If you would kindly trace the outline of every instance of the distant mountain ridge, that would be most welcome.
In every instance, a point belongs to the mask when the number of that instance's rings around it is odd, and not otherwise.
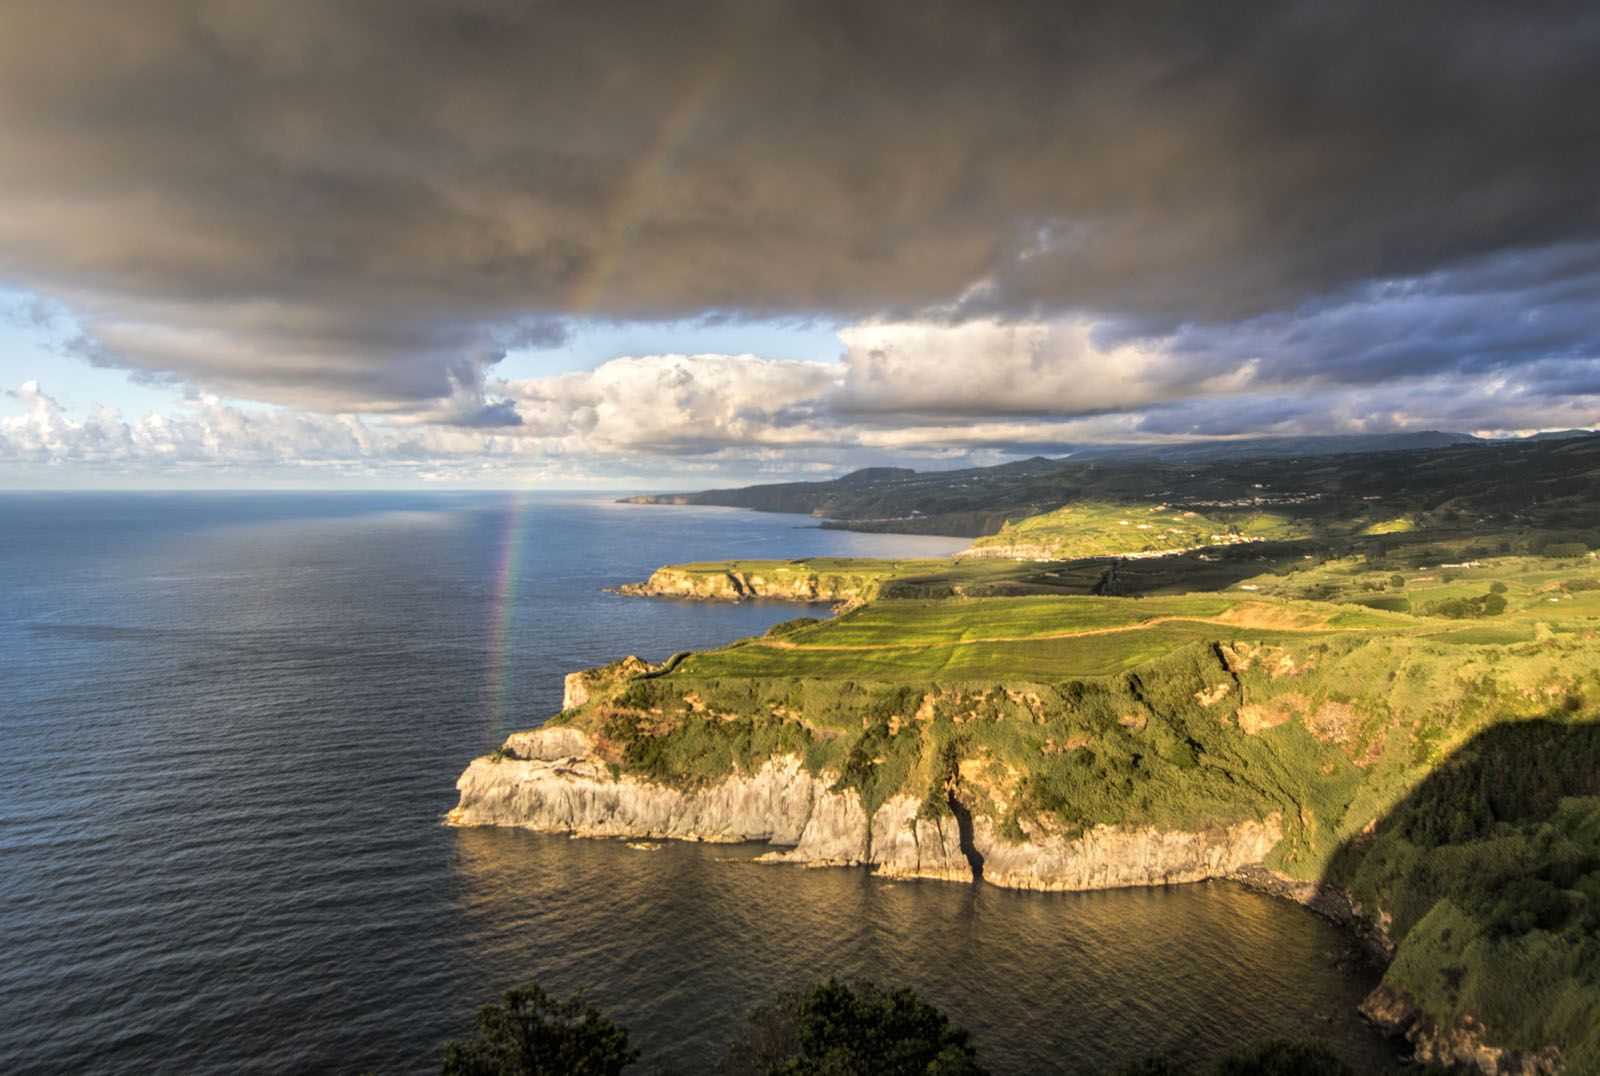
[[[1033,457],[994,466],[923,472],[897,467],[869,467],[832,479],[779,483],[687,493],[643,495],[625,498],[628,503],[717,505],[818,516],[830,528],[979,537],[996,533],[1007,523],[1088,498],[1240,503],[1293,495],[1358,501],[1386,488],[1425,489],[1441,480],[1472,487],[1471,472],[1484,463],[1508,463],[1494,474],[1519,474],[1518,482],[1544,477],[1574,466],[1561,450],[1600,437],[1588,431],[1566,431],[1517,439],[1493,440],[1445,430],[1398,434],[1263,438],[1164,445],[1113,445],[1078,448],[1062,458]]]
[[[1547,431],[1533,434],[1523,440],[1535,441],[1568,440],[1586,437],[1595,435],[1596,431],[1588,429],[1569,429],[1556,431]]]
[[[1210,460],[1233,458],[1273,458],[1294,456],[1418,450],[1473,443],[1484,443],[1482,439],[1466,433],[1430,430],[1411,433],[1290,437],[1268,437],[1237,440],[1212,440],[1156,445],[1118,444],[1075,448],[1067,457],[1071,459],[1115,460],[1156,459],[1167,461]]]

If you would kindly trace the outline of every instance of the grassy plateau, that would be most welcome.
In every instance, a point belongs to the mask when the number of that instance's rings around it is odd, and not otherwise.
[[[1492,1046],[1532,1052],[1554,1046],[1570,1072],[1600,1072],[1600,566],[1589,548],[1600,519],[1600,437],[1525,445],[1458,445],[1409,452],[1133,468],[1028,465],[997,470],[986,501],[980,471],[943,485],[891,471],[854,482],[781,487],[778,508],[823,495],[869,510],[990,516],[978,557],[908,561],[819,560],[699,563],[662,569],[680,594],[841,599],[843,611],[829,620],[799,619],[645,676],[621,677],[558,719],[588,728],[617,770],[690,789],[787,753],[860,795],[868,810],[899,793],[946,811],[950,796],[1016,841],[1113,825],[1190,829],[1277,814],[1285,834],[1266,864],[1286,878],[1325,883],[1348,895],[1393,952],[1385,980],[1442,1027],[1466,1027]]]

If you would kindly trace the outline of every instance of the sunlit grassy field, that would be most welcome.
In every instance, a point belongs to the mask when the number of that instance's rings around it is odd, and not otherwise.
[[[1080,499],[1053,511],[1008,522],[998,533],[975,540],[974,549],[991,550],[1014,546],[1033,555],[1064,559],[1069,558],[1159,554],[1250,539],[1283,538],[1296,533],[1286,515],[1253,509],[1216,509],[1203,513],[1183,507]]]

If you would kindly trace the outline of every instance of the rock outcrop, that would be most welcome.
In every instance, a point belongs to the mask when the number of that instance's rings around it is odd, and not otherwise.
[[[1378,986],[1360,1006],[1362,1014],[1390,1033],[1404,1036],[1411,1045],[1417,1061],[1443,1067],[1458,1066],[1490,1076],[1554,1076],[1567,1070],[1559,1047],[1551,1045],[1535,1051],[1519,1051],[1488,1045],[1482,1025],[1471,1016],[1464,1016],[1452,1024],[1443,1024],[1421,1008],[1408,992],[1386,981]]]
[[[567,674],[564,680],[563,709],[574,709],[595,697],[619,686],[628,680],[656,673],[665,668],[665,664],[654,664],[631,655],[618,661],[596,668],[582,670]]]
[[[760,572],[732,568],[700,569],[668,566],[658,569],[643,583],[623,584],[616,592],[630,596],[663,597],[726,601],[761,599],[816,603],[855,603],[869,600],[878,593],[878,580],[869,576],[844,572],[817,572],[799,565]]]
[[[585,836],[682,839],[729,842],[758,840],[791,845],[798,842],[812,816],[812,804],[826,790],[793,759],[773,759],[752,775],[732,777],[704,790],[687,792],[627,775],[614,775],[607,764],[590,753],[589,737],[577,729],[557,725],[512,736],[503,749],[505,757],[486,756],[474,760],[456,783],[462,798],[446,819],[456,825],[506,825]]]
[[[1080,890],[1175,883],[1221,877],[1261,861],[1281,838],[1280,819],[1246,820],[1189,831],[1099,825],[1079,835],[1037,834],[1017,843],[1000,837],[988,817],[963,818],[959,807],[930,817],[920,801],[904,795],[888,799],[869,818],[856,792],[836,789],[832,774],[812,775],[792,755],[770,759],[754,772],[732,775],[702,789],[684,790],[615,772],[595,754],[587,734],[569,726],[549,726],[510,737],[499,755],[475,759],[459,779],[460,803],[446,819],[455,825],[506,825],[584,836],[670,838],[720,842],[764,841],[789,848],[762,856],[763,861],[826,865],[867,865],[888,876],[988,882],[1007,887],[1046,890]]]

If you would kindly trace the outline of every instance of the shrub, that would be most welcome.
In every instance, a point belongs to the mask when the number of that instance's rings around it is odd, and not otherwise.
[[[1114,1076],[1189,1076],[1192,1070],[1163,1055],[1151,1055],[1146,1057],[1122,1063],[1115,1071]]]
[[[1355,1076],[1354,1070],[1344,1063],[1325,1042],[1298,1042],[1287,1040],[1272,1040],[1225,1056],[1211,1069],[1215,1076]]]
[[[445,1044],[441,1070],[443,1076],[614,1076],[638,1060],[639,1052],[628,1046],[629,1033],[576,994],[561,1002],[535,985],[507,991],[500,1002],[483,1005],[473,1022],[474,1037],[463,1042],[453,1041]]]
[[[1260,1043],[1231,1052],[1218,1059],[1206,1072],[1212,1076],[1355,1076],[1354,1070],[1341,1061],[1328,1044],[1320,1041],[1307,1042],[1278,1039]],[[1150,1055],[1143,1058],[1125,1062],[1115,1070],[1115,1076],[1190,1076],[1195,1071],[1163,1055]]]
[[[967,1033],[908,988],[888,990],[871,983],[844,984],[832,978],[805,990],[788,992],[752,1011],[745,1032],[732,1043],[718,1071],[728,1074],[782,1074],[786,1076],[824,1076],[828,1074],[869,1073],[881,1076],[983,1076]]]
[[[1422,610],[1426,615],[1458,619],[1500,615],[1506,611],[1507,601],[1503,594],[1493,591],[1474,598],[1450,598],[1430,603]]]

